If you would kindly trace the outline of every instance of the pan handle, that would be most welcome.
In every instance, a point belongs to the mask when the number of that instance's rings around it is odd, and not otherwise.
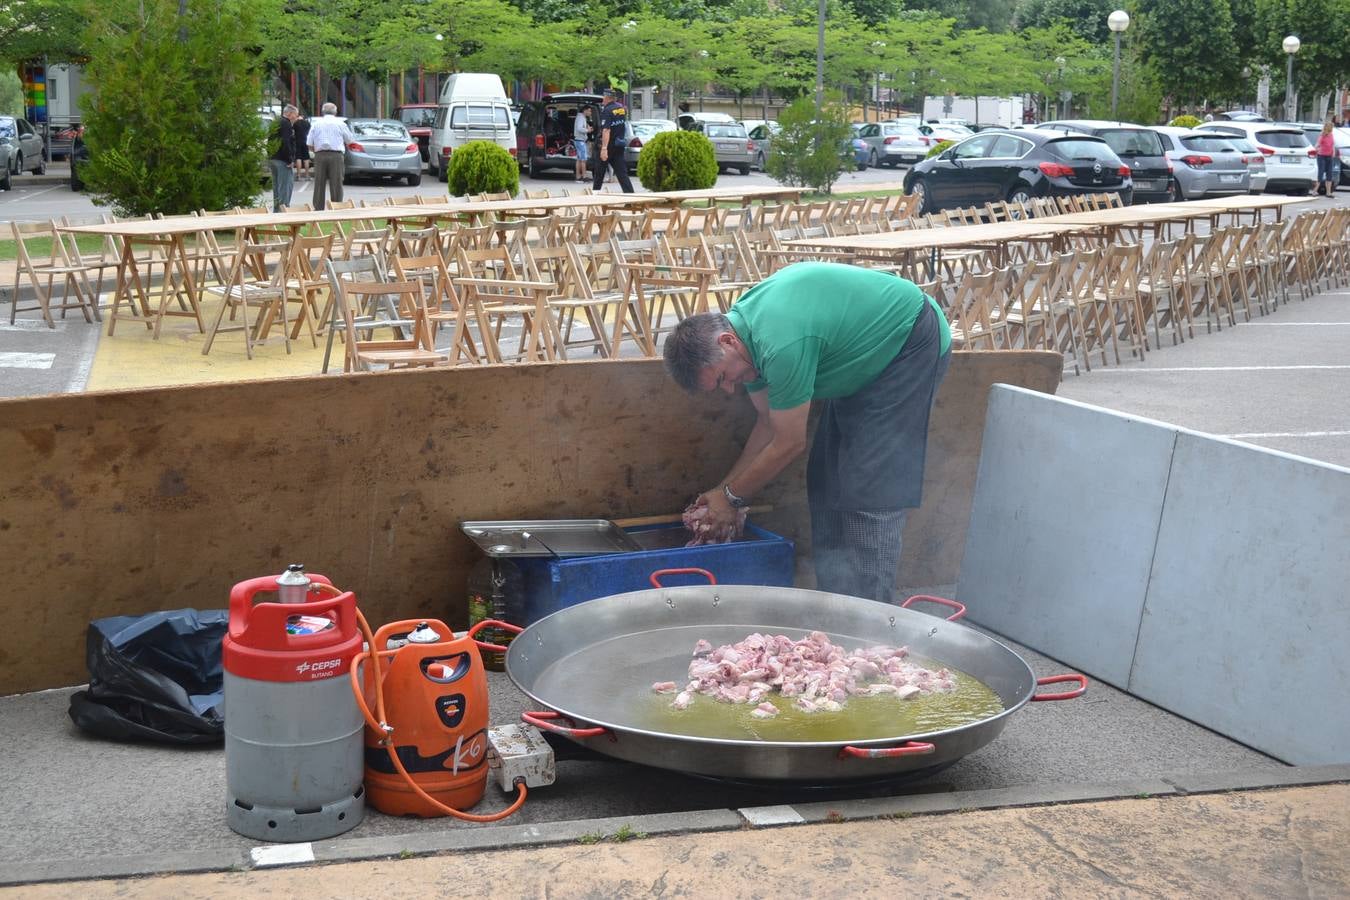
[[[945,598],[929,595],[914,595],[905,600],[901,605],[902,608],[908,608],[917,601],[926,601],[950,607],[958,611],[947,617],[946,621],[954,621],[963,617],[967,610],[966,606],[957,601]]]
[[[477,640],[475,636],[479,631],[489,627],[495,627],[515,635],[522,633],[524,629],[519,626],[499,620],[487,619],[477,623],[468,630],[467,635],[470,639],[473,639],[479,648],[494,651],[505,652],[508,647]]]
[[[650,581],[654,588],[664,588],[659,579],[663,575],[692,574],[701,575],[707,579],[709,583],[714,585],[718,583],[715,577],[710,571],[700,568],[687,567],[685,568],[670,568],[662,569],[652,572],[650,576]]]
[[[1040,695],[1033,695],[1029,700],[1034,701],[1052,701],[1072,699],[1080,696],[1085,693],[1088,683],[1086,676],[1075,673],[1047,677],[1038,679],[1036,683],[1040,685],[1068,682],[1077,682],[1079,686],[1077,689],[1063,692]]]
[[[593,737],[609,734],[611,742],[615,740],[615,736],[602,727],[576,728],[556,724],[549,720],[558,719],[563,719],[575,725],[575,721],[555,711],[526,711],[521,714],[522,721],[540,729],[573,738],[580,738]]]
[[[850,757],[867,759],[890,758],[909,756],[927,755],[935,752],[936,747],[933,743],[911,741],[901,746],[892,748],[862,748],[851,746],[845,746],[840,750],[839,759],[845,759]]]

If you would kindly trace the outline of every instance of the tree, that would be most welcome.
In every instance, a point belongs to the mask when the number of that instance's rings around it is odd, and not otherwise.
[[[81,62],[87,56],[83,36],[88,23],[84,4],[71,0],[24,0],[0,4],[0,64],[12,64],[28,60],[45,59],[49,62]]]
[[[1049,28],[1062,23],[1084,40],[1094,44],[1105,44],[1112,38],[1107,23],[1108,16],[1115,9],[1121,6],[1120,0],[1022,0],[1016,10],[1014,17],[1015,27],[1020,30],[1031,28]]]
[[[850,133],[847,109],[832,95],[817,118],[813,97],[801,97],[786,108],[779,120],[782,128],[773,138],[765,165],[770,176],[788,185],[808,185],[828,194],[843,171],[854,164],[853,148],[847,143]]]
[[[1333,90],[1346,82],[1350,67],[1350,28],[1345,25],[1350,19],[1350,0],[1256,0],[1254,32],[1257,42],[1253,56],[1269,65],[1281,86],[1286,68],[1286,56],[1281,47],[1282,38],[1291,34],[1301,37],[1302,45],[1294,59],[1295,89],[1303,98]]]
[[[111,204],[120,215],[182,214],[201,209],[216,210],[249,204],[258,193],[265,138],[256,111],[259,79],[258,60],[248,50],[259,42],[251,5],[237,0],[110,0],[98,8],[92,25],[88,79],[96,90],[85,103],[91,161],[80,169],[98,204]]]
[[[1233,22],[1227,0],[1139,0],[1136,20],[1138,29],[1129,42],[1137,48],[1143,61],[1153,69],[1164,92],[1178,101],[1191,102],[1220,94],[1239,77],[1241,62],[1233,35]]]

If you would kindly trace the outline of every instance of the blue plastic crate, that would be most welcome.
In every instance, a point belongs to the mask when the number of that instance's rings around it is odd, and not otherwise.
[[[512,560],[523,570],[525,589],[522,625],[528,625],[560,609],[596,598],[651,588],[649,576],[658,569],[692,567],[708,569],[720,583],[791,587],[794,574],[794,544],[789,540],[747,523],[744,534],[752,539],[723,544],[668,548],[595,556],[564,558],[528,558]],[[702,584],[707,582],[701,576],[673,575],[662,578],[665,585]],[[674,531],[687,535],[682,524],[628,530],[636,536],[643,532]]]

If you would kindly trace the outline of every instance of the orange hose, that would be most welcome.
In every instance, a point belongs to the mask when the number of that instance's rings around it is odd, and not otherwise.
[[[524,781],[516,781],[517,797],[509,807],[496,813],[483,815],[467,813],[445,805],[424,791],[406,770],[398,756],[390,737],[395,729],[387,724],[379,657],[393,654],[389,651],[376,651],[373,631],[359,608],[355,608],[359,626],[369,649],[355,655],[351,662],[350,677],[354,698],[367,724],[377,733],[384,735],[382,742],[393,765],[414,793],[442,813],[466,821],[483,823],[501,820],[517,812],[525,801],[528,791]],[[376,709],[373,716],[364,697],[359,678],[359,664],[364,660],[369,660],[374,687]],[[338,595],[344,592],[330,585],[315,583],[311,587]]]

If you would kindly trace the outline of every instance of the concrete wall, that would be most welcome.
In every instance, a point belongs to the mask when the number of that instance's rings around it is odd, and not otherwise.
[[[1131,693],[1292,764],[1350,762],[1350,657],[1350,470],[1002,385],[992,393],[970,529],[957,592],[975,621]]]
[[[754,415],[744,398],[688,397],[672,385],[654,359],[305,378],[0,401],[0,555],[6,574],[1,603],[8,626],[0,631],[0,694],[82,682],[85,624],[92,618],[180,607],[223,608],[231,584],[299,561],[355,592],[372,623],[422,614],[464,622],[464,578],[477,553],[457,528],[466,519],[646,515],[680,511],[693,494],[716,483],[733,462]],[[1037,353],[957,354],[941,392],[932,425],[925,507],[910,517],[903,580],[910,585],[954,582],[972,497],[988,388],[997,380],[1053,391],[1058,382],[1058,355]],[[755,500],[776,507],[757,522],[798,542],[801,560],[810,552],[802,464],[798,464]],[[812,583],[808,564],[799,573],[802,584]]]

